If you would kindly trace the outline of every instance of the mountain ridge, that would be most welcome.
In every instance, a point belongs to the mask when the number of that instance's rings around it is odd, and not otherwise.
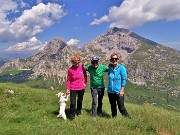
[[[171,98],[175,97],[176,99],[179,95],[180,89],[180,52],[170,48],[166,47],[148,39],[142,37],[126,29],[116,27],[109,30],[105,33],[98,36],[94,39],[88,43],[81,47],[74,46],[70,46],[60,37],[55,38],[48,43],[46,47],[42,51],[35,55],[26,59],[16,59],[4,64],[4,66],[0,68],[0,72],[6,69],[17,70],[25,69],[33,71],[32,72],[28,79],[35,79],[39,77],[42,77],[44,81],[51,80],[52,84],[63,85],[66,79],[67,69],[71,64],[70,60],[70,56],[75,53],[79,53],[82,57],[82,61],[90,61],[91,56],[98,55],[100,58],[100,63],[108,65],[110,56],[113,53],[117,53],[121,55],[121,59],[120,63],[124,64],[127,68],[129,80],[133,83],[144,86],[151,90],[155,90],[162,91],[162,93],[169,94]]]

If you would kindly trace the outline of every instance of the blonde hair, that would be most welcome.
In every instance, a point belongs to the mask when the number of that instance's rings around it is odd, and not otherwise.
[[[111,54],[110,59],[114,57],[112,56],[117,56],[118,60],[120,57],[120,55],[116,53],[112,53],[114,54]]]
[[[81,59],[80,55],[76,54],[75,54],[71,56],[71,62],[74,63],[74,62],[79,60],[80,62],[81,60]]]

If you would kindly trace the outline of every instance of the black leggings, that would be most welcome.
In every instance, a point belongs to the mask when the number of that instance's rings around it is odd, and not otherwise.
[[[116,107],[118,104],[118,108],[120,112],[123,116],[129,116],[127,111],[125,107],[124,106],[124,95],[120,97],[119,94],[113,93],[108,93],[109,100],[111,107],[112,117],[118,116],[117,115],[117,111]]]
[[[81,113],[82,105],[83,97],[84,93],[84,89],[82,90],[70,90],[70,114],[71,116],[75,116],[75,113],[80,114]],[[76,94],[78,96],[77,103],[77,110],[76,107]]]

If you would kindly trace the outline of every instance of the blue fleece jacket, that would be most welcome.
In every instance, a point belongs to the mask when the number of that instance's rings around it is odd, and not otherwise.
[[[122,86],[123,87],[126,85],[127,75],[126,69],[123,65],[119,64],[118,64],[116,68],[116,69],[113,70],[113,66],[110,66],[108,74],[109,77],[108,90],[109,93],[114,93],[119,94]]]

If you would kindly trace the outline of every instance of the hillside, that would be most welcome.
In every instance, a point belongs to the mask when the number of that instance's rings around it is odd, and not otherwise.
[[[78,135],[89,135],[96,134],[117,135],[121,134],[132,135],[142,135],[146,134],[163,135],[177,135],[180,133],[179,124],[180,126],[179,112],[168,111],[162,108],[158,107],[158,108],[153,105],[147,104],[147,103],[140,105],[125,102],[125,105],[128,111],[132,118],[130,119],[124,118],[118,113],[117,118],[113,119],[109,116],[111,115],[109,101],[108,103],[107,92],[105,95],[103,102],[103,113],[102,117],[98,116],[96,120],[93,119],[91,115],[91,96],[88,89],[85,93],[83,104],[82,115],[78,117],[72,121],[69,120],[65,121],[62,119],[58,119],[56,116],[58,112],[58,99],[56,95],[59,91],[55,90],[35,89],[28,87],[24,84],[3,83],[5,84],[1,84],[0,91],[0,107],[1,111],[0,116],[1,121],[0,124],[0,134],[3,135],[30,134],[35,135],[39,134],[48,135],[60,134],[67,135],[71,134]],[[8,89],[12,89],[14,91],[13,95],[8,94]],[[68,101],[66,111],[68,117],[69,111],[69,101]]]
[[[114,52],[121,54],[121,63],[127,67],[128,75],[128,80],[136,86],[142,88],[143,90],[147,90],[146,93],[151,92],[158,94],[162,99],[166,101],[165,105],[175,109],[180,110],[180,105],[178,104],[180,99],[180,56],[180,52],[178,51],[164,46],[140,36],[126,29],[118,28],[112,28],[105,33],[97,37],[90,42],[81,47],[73,46],[68,46],[64,40],[60,36],[50,41],[44,49],[43,51],[33,56],[26,59],[15,59],[3,65],[0,69],[0,82],[25,82],[30,84],[34,83],[33,87],[39,87],[55,89],[64,88],[67,73],[67,69],[71,64],[70,60],[70,56],[74,53],[79,53],[82,57],[84,61],[90,61],[91,56],[98,55],[100,58],[100,62],[107,65],[109,64],[109,59],[110,55]],[[147,94],[142,96],[148,96]]]
[[[169,106],[170,101],[173,108],[174,106],[178,107],[180,111],[180,104],[179,106],[180,98],[180,68],[180,53],[170,48],[158,46],[155,47],[144,45],[126,60],[126,65],[128,72],[129,80],[133,83],[141,86],[146,87],[146,89],[151,91],[158,92],[160,96],[161,94],[164,95],[164,99],[166,99]]]
[[[0,67],[3,66],[6,62],[6,60],[0,57]]]

